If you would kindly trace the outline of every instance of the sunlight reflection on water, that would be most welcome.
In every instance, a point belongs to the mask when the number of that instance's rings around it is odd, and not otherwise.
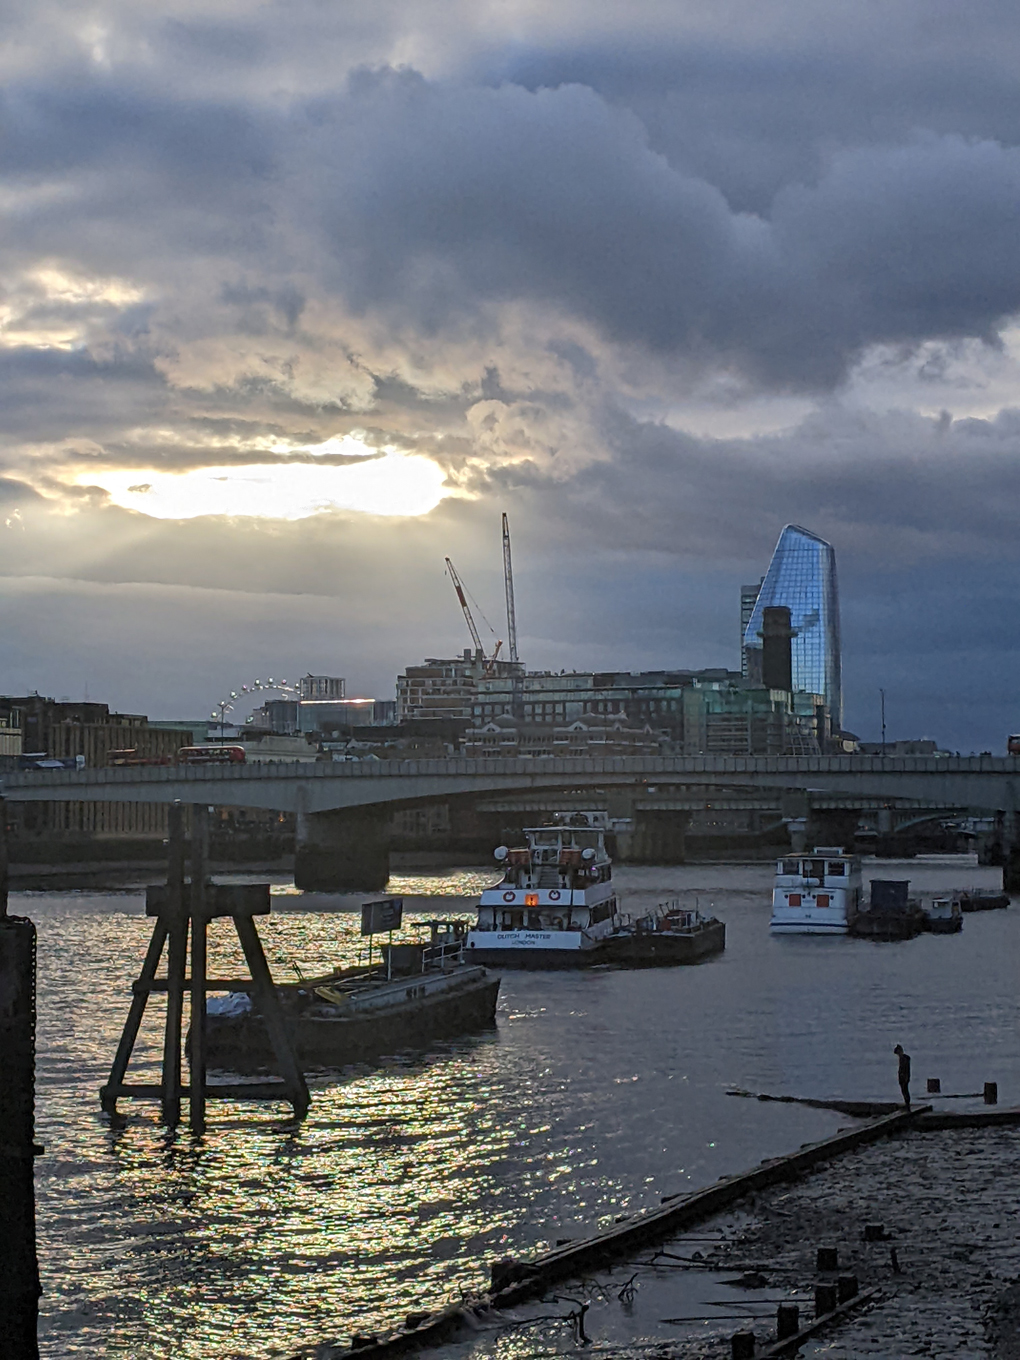
[[[1015,911],[967,918],[964,935],[889,947],[840,940],[770,939],[767,932],[768,869],[620,869],[620,888],[634,907],[675,893],[715,901],[729,929],[726,955],[697,969],[504,974],[496,1031],[315,1079],[311,1116],[298,1128],[285,1123],[286,1108],[215,1102],[205,1139],[165,1135],[151,1103],[129,1105],[126,1125],[111,1131],[97,1105],[151,925],[138,894],[20,894],[12,905],[39,925],[39,1138],[48,1149],[37,1166],[44,1356],[207,1360],[295,1353],[302,1345],[377,1329],[485,1281],[489,1259],[564,1238],[832,1131],[841,1119],[826,1112],[725,1098],[727,1085],[821,1095],[889,1096],[893,1035],[913,1051],[919,1079],[929,1061],[947,1089],[971,1089],[975,1053],[1009,1104],[1020,1089],[1020,1061],[1015,1054],[1017,935]],[[271,964],[280,977],[354,961],[363,947],[356,908],[363,896],[299,900],[288,894],[259,926]],[[494,877],[487,869],[394,876],[387,890],[404,895],[411,915],[470,914],[470,897]],[[137,1051],[136,1075],[157,1074],[161,1008],[155,1000]],[[210,931],[210,968],[239,969],[240,957],[222,921]]]

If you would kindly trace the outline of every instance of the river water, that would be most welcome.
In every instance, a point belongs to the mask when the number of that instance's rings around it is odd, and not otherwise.
[[[726,954],[695,968],[503,975],[496,1031],[315,1079],[311,1114],[300,1127],[286,1123],[285,1108],[214,1102],[204,1139],[163,1131],[154,1104],[124,1102],[129,1118],[113,1128],[97,1104],[150,931],[141,893],[25,893],[12,896],[11,911],[32,917],[39,929],[38,1139],[47,1149],[37,1164],[43,1356],[206,1360],[291,1354],[313,1343],[381,1328],[485,1283],[491,1258],[535,1250],[834,1131],[846,1119],[828,1112],[728,1097],[729,1088],[823,1097],[896,1099],[896,1041],[912,1052],[918,1092],[927,1076],[940,1076],[943,1092],[972,1092],[997,1079],[1002,1103],[1020,1102],[1017,973],[1020,933],[1017,909],[968,916],[962,935],[893,943],[769,936],[770,865],[618,868],[616,880],[626,910],[676,895],[714,910],[727,924]],[[357,958],[359,898],[304,895],[277,881],[273,915],[259,925],[274,972],[280,978]],[[474,895],[495,877],[483,868],[393,877],[387,891],[405,895],[405,917],[469,913]],[[866,866],[877,877],[910,877],[913,890],[998,883],[997,871],[950,857]],[[161,1004],[154,998],[131,1073],[154,1076],[161,1042]],[[241,967],[224,921],[211,930],[210,969]]]

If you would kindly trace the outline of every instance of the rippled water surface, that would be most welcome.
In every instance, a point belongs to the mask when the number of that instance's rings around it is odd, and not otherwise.
[[[728,1086],[809,1095],[896,1098],[894,1042],[912,1052],[917,1080],[939,1075],[945,1091],[977,1091],[984,1080],[998,1080],[1003,1103],[1020,1098],[1017,985],[1019,909],[968,916],[962,937],[927,937],[898,945],[768,936],[769,866],[619,868],[618,885],[629,908],[677,894],[713,907],[728,925],[727,953],[694,969],[504,974],[496,1031],[315,1080],[311,1114],[300,1127],[286,1123],[286,1107],[213,1103],[206,1137],[167,1136],[152,1104],[125,1102],[128,1121],[112,1129],[97,1105],[150,930],[140,894],[19,894],[10,909],[33,917],[39,928],[38,1132],[47,1152],[37,1163],[44,1355],[205,1360],[292,1354],[314,1342],[377,1328],[485,1281],[490,1258],[547,1244],[833,1131],[843,1119],[828,1112],[728,1098]],[[274,885],[274,914],[259,926],[276,976],[315,971],[358,957],[358,898],[303,896],[283,882]],[[470,897],[493,879],[485,868],[393,877],[390,886],[418,916],[470,912]],[[948,861],[877,866],[882,877],[910,877],[917,889],[995,882],[995,872]],[[136,1052],[135,1074],[156,1073],[162,1006],[155,999]],[[238,969],[225,921],[211,931],[211,968]]]

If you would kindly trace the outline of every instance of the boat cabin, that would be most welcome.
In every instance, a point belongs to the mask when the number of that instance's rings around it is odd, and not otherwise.
[[[503,879],[481,895],[476,931],[491,932],[589,932],[594,927],[610,928],[616,911],[611,862],[605,846],[605,829],[597,822],[597,814],[575,813],[552,825],[524,829],[527,845],[512,848],[500,845],[494,856],[504,869]]]
[[[846,934],[860,907],[862,882],[860,857],[845,853],[841,847],[816,847],[809,853],[785,856],[778,861],[773,894],[773,909],[770,927],[773,933]]]
[[[775,885],[776,893],[783,892],[790,906],[801,905],[798,894],[809,894],[819,907],[829,906],[825,890],[845,890],[860,886],[860,857],[844,853],[841,847],[817,847],[809,854],[785,856],[777,862]]]

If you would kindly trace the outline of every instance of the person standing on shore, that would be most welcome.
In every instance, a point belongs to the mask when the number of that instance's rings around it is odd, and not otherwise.
[[[905,1107],[910,1110],[910,1100],[909,1085],[911,1073],[911,1058],[898,1043],[893,1050],[898,1057],[898,1080]]]

